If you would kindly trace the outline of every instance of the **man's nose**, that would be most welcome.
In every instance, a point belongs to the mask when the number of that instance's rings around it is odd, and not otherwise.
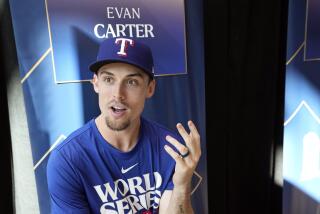
[[[113,95],[114,99],[119,100],[124,100],[125,98],[125,94],[124,87],[122,83],[118,83],[120,84],[115,84],[113,90]]]

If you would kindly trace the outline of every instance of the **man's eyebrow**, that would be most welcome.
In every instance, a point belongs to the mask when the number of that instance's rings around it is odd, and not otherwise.
[[[114,74],[110,72],[109,72],[106,70],[102,70],[98,73],[101,75],[104,74],[114,76]]]
[[[138,72],[134,72],[136,73],[128,74],[127,77],[134,77],[135,76],[143,78],[143,77],[142,73]],[[98,73],[101,75],[105,74],[106,75],[114,76],[114,73],[112,73],[106,70],[102,70]]]
[[[127,77],[132,77],[137,76],[143,78],[143,75],[139,72],[135,72],[137,73],[128,74]]]

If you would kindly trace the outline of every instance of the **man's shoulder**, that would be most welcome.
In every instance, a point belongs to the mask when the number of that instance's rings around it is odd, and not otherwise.
[[[88,144],[88,140],[89,141],[93,131],[92,130],[92,124],[93,120],[88,121],[86,124],[74,131],[62,142],[53,150],[53,153],[64,153],[68,154],[75,153],[81,148],[83,148],[85,144]]]
[[[60,171],[60,170],[69,171],[71,170],[75,172],[77,171],[76,169],[80,168],[83,164],[83,155],[89,153],[93,150],[93,143],[91,142],[93,138],[93,129],[92,124],[95,120],[92,120],[87,123],[78,129],[74,131],[62,142],[54,148],[49,157],[47,167],[47,171],[50,175],[54,177],[57,170]]]

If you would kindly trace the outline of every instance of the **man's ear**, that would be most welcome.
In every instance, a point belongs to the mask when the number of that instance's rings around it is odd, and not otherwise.
[[[153,79],[149,82],[147,90],[146,98],[151,98],[153,95],[155,91],[156,83],[155,79]]]
[[[93,78],[91,82],[93,85],[94,91],[97,93],[99,93],[99,90],[98,77],[96,73],[94,73]]]

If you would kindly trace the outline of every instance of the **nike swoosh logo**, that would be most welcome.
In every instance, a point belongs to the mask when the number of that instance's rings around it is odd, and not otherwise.
[[[126,169],[125,170],[122,166],[121,170],[121,173],[124,174],[131,170],[133,168],[137,165],[139,164],[137,163],[135,164],[130,167]]]

